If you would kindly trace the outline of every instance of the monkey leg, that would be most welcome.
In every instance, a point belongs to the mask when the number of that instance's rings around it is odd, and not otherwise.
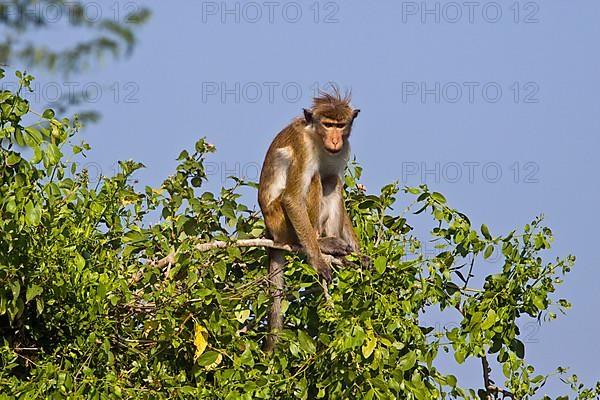
[[[319,247],[322,253],[327,254],[334,256],[344,256],[350,254],[353,250],[352,246],[347,243],[343,240],[339,238],[330,236],[331,237],[326,237],[318,238]]]
[[[371,258],[361,253],[356,252],[352,245],[347,243],[343,240],[335,237],[323,237],[318,239],[320,249],[322,253],[331,255],[335,257],[341,257],[353,253],[357,253],[359,261],[360,265],[367,268],[372,268]],[[340,259],[345,266],[350,266],[354,263],[345,259]]]
[[[268,318],[268,333],[265,340],[263,350],[268,353],[273,351],[278,340],[279,334],[283,328],[283,317],[281,309],[283,295],[284,283],[283,269],[285,266],[285,259],[284,252],[280,250],[270,249],[269,254],[269,272],[272,301],[272,303]]]
[[[281,196],[272,201],[268,209],[263,211],[265,223],[267,229],[268,237],[278,243],[293,244],[298,244],[299,242],[290,222],[288,217],[287,217],[282,203]]]

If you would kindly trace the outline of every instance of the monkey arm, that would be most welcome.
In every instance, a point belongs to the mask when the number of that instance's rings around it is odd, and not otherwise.
[[[298,198],[284,195],[282,201],[286,214],[290,221],[298,239],[308,256],[310,262],[316,270],[327,278],[324,273],[330,273],[321,269],[330,269],[319,264],[325,264],[321,254],[315,233],[310,222],[306,206],[306,204],[299,203]]]
[[[360,253],[360,247],[359,242],[348,213],[344,205],[344,201],[342,199],[341,204],[342,226],[342,239],[351,247],[353,252]],[[341,198],[343,199],[344,194],[341,179],[338,183]]]
[[[303,247],[313,268],[328,281],[331,281],[331,269],[322,256],[314,229],[310,221],[308,210],[307,198],[307,194],[303,192],[301,181],[301,175],[291,165],[288,178],[288,184],[282,196],[282,205],[300,243]]]

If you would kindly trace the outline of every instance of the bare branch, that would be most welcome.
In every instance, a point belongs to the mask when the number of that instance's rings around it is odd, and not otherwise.
[[[515,398],[514,394],[506,390],[499,388],[493,384],[489,376],[491,369],[487,360],[487,358],[485,355],[481,357],[483,370],[483,374],[484,384],[487,395],[487,399],[491,400],[495,399],[497,394],[501,394],[504,398],[516,399]]]
[[[292,246],[285,244],[277,243],[269,239],[259,238],[257,239],[242,239],[234,241],[216,241],[205,243],[196,244],[195,249],[201,252],[205,252],[215,249],[233,248],[252,247],[261,247],[278,249],[298,253],[302,252],[302,246]],[[149,265],[161,268],[175,264],[175,258],[177,253],[173,252],[167,256],[157,261],[152,261],[148,262]],[[343,262],[339,259],[330,255],[324,254],[325,261],[340,266],[344,266]]]

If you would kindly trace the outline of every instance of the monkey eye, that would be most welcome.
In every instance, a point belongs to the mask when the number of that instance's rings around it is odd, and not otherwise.
[[[346,123],[341,123],[327,122],[323,122],[322,125],[327,128],[331,128],[335,127],[336,128],[343,129],[346,125]]]

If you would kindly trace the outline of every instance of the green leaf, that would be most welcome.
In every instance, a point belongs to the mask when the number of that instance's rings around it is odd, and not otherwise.
[[[18,298],[19,295],[21,290],[21,286],[19,282],[15,280],[9,284],[9,286],[11,290],[13,298],[14,299]]]
[[[42,143],[43,139],[42,135],[38,129],[31,127],[27,127],[25,130],[26,134],[25,136],[25,140],[28,145],[28,146],[33,147],[40,145]]]
[[[488,259],[493,253],[494,251],[494,247],[492,245],[488,245],[484,252],[484,259]]]
[[[32,226],[36,226],[40,224],[42,213],[41,208],[37,205],[35,205],[30,201],[26,203],[25,210],[25,219],[28,225]]]
[[[454,237],[454,243],[459,244],[465,239],[465,235],[463,230],[461,229],[457,231]]]
[[[374,262],[374,266],[379,275],[383,274],[386,269],[387,265],[387,258],[384,256],[378,256]]]
[[[196,363],[201,366],[207,366],[212,364],[216,362],[220,353],[219,353],[215,351],[208,351],[204,353],[197,359]]]
[[[39,146],[35,146],[33,149],[34,151],[34,155],[31,159],[31,163],[36,164],[40,162],[43,158],[43,153]]]
[[[76,267],[78,271],[83,271],[83,269],[85,266],[85,258],[78,253],[76,253],[75,256],[75,260],[74,260]]]
[[[235,220],[237,218],[236,217],[233,205],[231,202],[225,202],[221,208],[221,212],[226,218]]]
[[[44,309],[44,302],[43,298],[37,297],[36,300],[36,310],[39,315],[40,315],[43,313]]]
[[[202,178],[196,176],[191,179],[191,182],[192,186],[196,187],[200,187],[202,184]]]
[[[281,311],[284,315],[286,313],[289,307],[290,303],[288,300],[284,299],[281,302]]]
[[[239,359],[242,364],[247,367],[254,367],[255,363],[253,358],[252,353],[249,348],[246,348],[246,349],[242,354]]]
[[[538,375],[536,376],[532,379],[531,380],[532,383],[538,383],[544,380],[546,378],[542,375]]]
[[[48,158],[49,164],[53,165],[57,164],[59,162],[63,155],[62,153],[56,145],[52,143],[48,143],[47,148],[46,146],[45,152]]]
[[[218,276],[221,281],[225,281],[225,280],[227,276],[227,265],[223,262],[216,262],[213,266],[213,270],[217,276]]]
[[[22,158],[21,158],[19,154],[12,152],[6,157],[6,165],[10,167],[15,165],[20,162]]]
[[[26,295],[26,303],[27,303],[31,300],[39,295],[43,292],[43,288],[37,285],[33,284],[27,288]]]
[[[503,374],[507,379],[511,377],[511,369],[510,362],[507,362],[503,364],[503,369],[502,367],[503,373]]]
[[[510,347],[520,359],[523,359],[525,354],[525,348],[524,344],[520,340],[515,338],[511,343]]]
[[[45,109],[42,115],[43,118],[48,119],[52,119],[55,117],[55,113],[54,110],[50,109]]]
[[[535,294],[531,296],[533,297],[532,298],[533,303],[538,309],[539,310],[544,310],[546,309],[546,305],[545,304],[544,299],[542,296]]]
[[[432,192],[431,195],[431,196],[437,203],[441,204],[445,204],[446,202],[446,200],[444,196],[440,193],[436,192]]]
[[[6,204],[6,211],[12,214],[14,214],[17,212],[17,208],[16,203],[14,197],[10,197],[12,198],[9,198]]]
[[[298,333],[298,339],[300,346],[301,349],[308,353],[313,354],[316,352],[316,348],[315,344],[313,340],[305,331],[301,330]]]
[[[452,387],[456,387],[457,383],[457,378],[453,375],[447,375],[445,378],[447,384]]]
[[[14,136],[15,142],[18,146],[25,147],[26,144],[25,143],[23,136],[22,130],[18,127],[16,127],[14,132]]]
[[[15,97],[14,102],[14,113],[18,116],[22,116],[28,113],[29,111],[29,103],[27,100],[17,97]]]
[[[466,352],[461,348],[460,348],[456,350],[454,354],[454,357],[458,364],[462,364],[465,360],[466,356]]]
[[[130,243],[143,242],[147,240],[147,236],[141,232],[132,230],[123,235],[122,239],[124,243]]]
[[[481,227],[481,231],[483,235],[486,239],[491,240],[492,238],[492,236],[491,236],[487,226],[484,224],[482,224]]]
[[[400,370],[405,371],[412,369],[413,367],[416,363],[416,355],[414,351],[409,351],[409,352],[402,357],[401,357],[397,366]]]

